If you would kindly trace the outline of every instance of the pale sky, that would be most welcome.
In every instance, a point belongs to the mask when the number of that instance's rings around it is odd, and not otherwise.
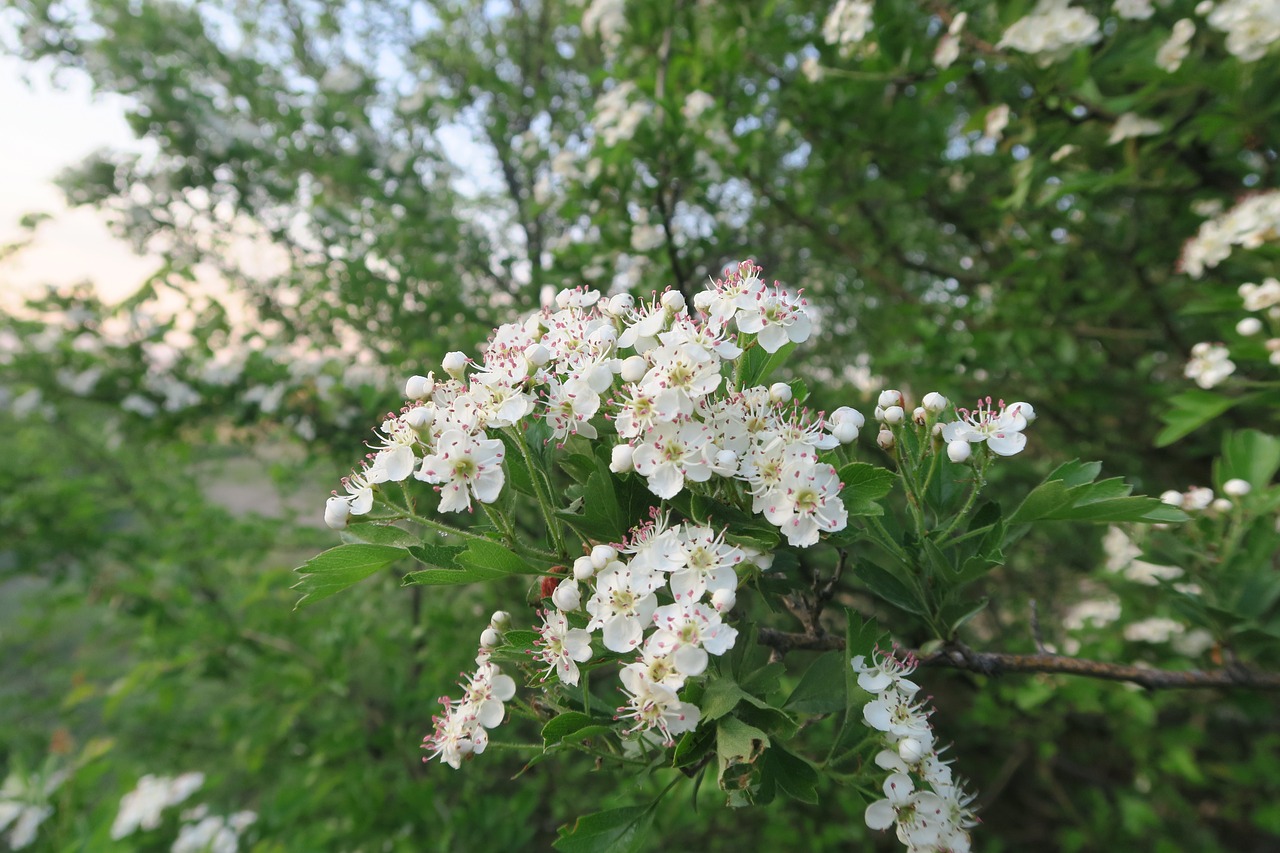
[[[100,215],[87,209],[68,211],[52,181],[57,174],[99,148],[137,148],[123,115],[123,99],[115,96],[93,97],[83,75],[66,74],[59,89],[50,85],[45,74],[33,74],[30,87],[21,80],[23,64],[9,57],[0,56],[0,115],[17,117],[0,136],[0,243],[9,243],[20,235],[19,219],[28,212],[54,213],[54,220],[41,226],[35,245],[0,263],[0,294],[8,299],[46,284],[66,284],[91,279],[105,298],[118,299],[128,294],[159,266],[156,260],[136,256],[128,244],[113,238]]]

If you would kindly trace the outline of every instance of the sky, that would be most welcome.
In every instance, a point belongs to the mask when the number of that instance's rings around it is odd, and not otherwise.
[[[134,148],[138,147],[124,119],[123,100],[118,97],[94,97],[84,76],[68,74],[55,88],[44,74],[33,74],[29,85],[23,81],[23,63],[0,55],[0,115],[18,117],[0,137],[0,245],[20,238],[19,219],[30,212],[53,213],[53,220],[40,226],[34,245],[0,262],[0,296],[11,298],[49,284],[67,284],[92,279],[106,300],[123,299],[158,267],[158,260],[136,256],[127,243],[113,237],[101,215],[91,210],[68,210],[52,180],[62,171],[101,147]]]

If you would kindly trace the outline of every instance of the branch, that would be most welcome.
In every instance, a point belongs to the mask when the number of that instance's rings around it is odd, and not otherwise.
[[[957,644],[927,655],[917,655],[920,665],[927,667],[944,667],[994,676],[1010,673],[1054,673],[1133,683],[1151,690],[1229,687],[1271,691],[1280,690],[1280,673],[1257,671],[1238,665],[1220,669],[1173,671],[1047,654],[979,653]],[[842,637],[830,634],[800,634],[761,627],[757,641],[783,654],[792,650],[843,650],[846,644]]]

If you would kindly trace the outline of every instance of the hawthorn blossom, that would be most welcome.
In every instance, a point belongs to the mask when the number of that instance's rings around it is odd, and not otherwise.
[[[1022,450],[1026,442],[1026,436],[1022,433],[1028,422],[1022,413],[1023,404],[1015,404],[1007,408],[1001,400],[998,409],[994,408],[990,397],[980,401],[974,410],[957,409],[960,420],[943,425],[941,434],[944,441],[949,443],[962,440],[972,443],[986,443],[990,450],[1000,456],[1011,456]]]
[[[755,302],[752,306],[739,310],[736,319],[739,330],[745,333],[757,335],[757,343],[768,353],[775,353],[788,342],[800,343],[808,339],[812,329],[812,324],[807,309],[807,301],[799,296],[793,297],[776,285],[772,290],[766,290],[757,294]]]
[[[36,773],[24,778],[11,771],[0,788],[0,832],[8,831],[7,841],[10,848],[16,850],[26,847],[34,841],[40,825],[55,812],[49,801],[51,797],[69,776],[68,770],[61,770],[50,773]]]
[[[1201,342],[1194,345],[1191,352],[1191,358],[1183,371],[1186,378],[1194,380],[1198,386],[1204,389],[1210,389],[1220,384],[1235,371],[1236,365],[1229,359],[1230,353],[1224,345]]]
[[[634,721],[626,734],[656,730],[660,733],[666,746],[674,745],[676,735],[695,729],[701,717],[701,711],[692,704],[680,700],[675,689],[664,684],[651,681],[642,669],[624,667],[619,674],[628,703],[618,709],[618,718]]]
[[[1156,121],[1144,118],[1132,112],[1127,112],[1118,117],[1107,140],[1107,145],[1114,145],[1126,139],[1159,134],[1164,129],[1162,124]]]
[[[766,518],[783,530],[789,544],[798,547],[808,547],[818,542],[820,532],[832,533],[843,529],[847,524],[848,513],[838,495],[842,487],[835,467],[817,462],[809,455],[801,453],[792,455],[781,469],[779,486],[770,491],[764,511]]]
[[[741,549],[724,541],[724,531],[718,533],[705,526],[687,524],[682,526],[678,539],[680,548],[683,553],[679,558],[684,567],[675,569],[670,578],[670,587],[676,601],[699,601],[707,591],[714,593],[723,589],[736,589],[737,577],[734,567],[746,557]]]
[[[1227,34],[1226,43],[1227,50],[1243,62],[1252,62],[1263,58],[1274,44],[1280,41],[1280,9],[1273,0],[1223,0],[1213,7],[1206,19],[1210,26]]]
[[[1032,12],[1009,27],[995,47],[999,49],[1008,48],[1036,56],[1038,65],[1045,67],[1065,57],[1078,47],[1095,43],[1101,38],[1100,21],[1084,9],[1070,6],[1068,0],[1041,0]]]
[[[436,447],[436,452],[423,458],[415,477],[438,486],[442,497],[439,506],[440,512],[470,510],[472,495],[483,504],[496,501],[505,481],[502,465],[506,450],[499,439],[480,439],[459,429],[451,429],[442,433]]]
[[[1158,48],[1155,58],[1156,65],[1167,72],[1171,73],[1177,70],[1190,53],[1190,42],[1196,31],[1195,23],[1190,18],[1184,18],[1177,21],[1174,25],[1169,39]]]
[[[719,612],[712,607],[687,600],[658,608],[654,611],[653,620],[658,629],[649,639],[646,648],[651,644],[655,652],[672,654],[675,668],[683,675],[689,677],[701,675],[706,669],[709,654],[722,655],[734,646],[738,631],[723,623]]]
[[[711,459],[708,453],[711,438],[707,427],[691,419],[685,419],[678,422],[658,423],[648,429],[640,443],[636,445],[632,460],[636,472],[646,477],[650,492],[663,499],[672,498],[682,490],[686,479],[696,482],[704,482],[712,476]]]
[[[607,649],[617,652],[631,651],[640,645],[645,627],[650,621],[657,607],[657,599],[654,594],[662,585],[661,577],[641,570],[636,570],[616,561],[596,576],[596,593],[585,605],[592,618],[587,627],[588,631],[602,630],[603,643]]]
[[[536,643],[540,647],[534,654],[535,660],[546,665],[547,669],[543,676],[544,681],[554,671],[562,683],[573,686],[578,684],[580,673],[577,664],[591,660],[590,632],[581,628],[572,628],[564,614],[557,610],[543,612],[543,624],[537,628],[540,638]]]
[[[119,811],[110,830],[113,841],[129,836],[138,829],[147,830],[155,829],[160,823],[163,811],[184,801],[203,785],[205,777],[201,772],[188,772],[175,777],[159,777],[148,773],[140,778],[135,788],[121,799]]]

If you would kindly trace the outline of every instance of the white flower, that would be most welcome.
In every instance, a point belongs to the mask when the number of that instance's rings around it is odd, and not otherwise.
[[[823,37],[827,44],[839,47],[842,56],[849,56],[855,46],[863,41],[874,25],[872,20],[873,4],[870,0],[837,0],[825,19],[822,30]]]
[[[441,496],[439,507],[440,512],[470,510],[472,495],[482,503],[492,503],[497,500],[505,481],[502,463],[505,453],[503,443],[497,439],[479,439],[459,429],[449,429],[442,433],[435,448],[436,452],[424,457],[415,477],[421,480],[438,485]]]
[[[948,444],[960,440],[976,443],[986,442],[991,451],[1002,456],[1012,456],[1025,447],[1026,437],[1021,433],[1028,423],[1021,411],[1025,405],[1020,403],[1007,407],[1000,401],[998,410],[994,408],[990,397],[980,401],[974,410],[958,409],[961,420],[943,425],[941,436]]]
[[[116,840],[126,837],[138,829],[149,830],[156,828],[159,824],[164,810],[183,801],[203,785],[204,773],[190,771],[175,778],[144,775],[138,782],[135,788],[121,799],[119,811],[111,829],[111,837]]]
[[[867,807],[864,818],[869,828],[876,830],[886,829],[896,822],[898,839],[913,849],[933,846],[947,824],[947,806],[941,797],[930,791],[916,791],[910,776],[904,773],[893,773],[885,782],[883,788],[887,799],[876,802]]]
[[[257,816],[254,812],[240,812],[228,818],[217,816],[202,816],[197,823],[188,823],[181,828],[178,836],[171,848],[171,853],[236,853],[239,848],[239,835],[256,820]]]
[[[674,570],[669,581],[673,595],[677,602],[683,600],[691,602],[700,600],[707,591],[714,592],[724,589],[736,589],[737,579],[734,567],[745,558],[742,550],[724,541],[724,532],[717,534],[709,527],[686,524],[681,527],[679,535],[680,548],[683,552],[683,567]]]
[[[646,643],[646,648],[652,647],[656,653],[672,655],[674,664],[682,675],[689,677],[701,675],[706,669],[709,654],[722,655],[734,646],[738,631],[723,623],[719,612],[712,607],[687,600],[683,602],[664,606],[654,610],[653,621],[658,628]]]
[[[631,651],[640,645],[645,627],[649,624],[657,607],[657,597],[653,594],[662,584],[659,576],[615,562],[596,576],[596,591],[585,607],[592,617],[587,627],[588,632],[601,629],[605,648],[619,653]]]
[[[1145,20],[1151,17],[1155,11],[1151,0],[1115,0],[1113,8],[1117,15],[1123,19],[1138,20]]]
[[[674,736],[695,729],[700,719],[700,710],[695,706],[679,699],[675,690],[664,684],[651,681],[644,670],[628,667],[621,669],[620,676],[629,703],[618,709],[619,717],[635,721],[626,733],[631,734],[655,729],[662,734],[666,746],[674,745]]]
[[[781,288],[776,286],[770,290],[761,291],[752,306],[739,310],[735,318],[740,331],[757,335],[757,342],[767,353],[775,353],[788,342],[800,343],[808,339],[812,329],[812,323],[807,310],[807,301],[800,296],[792,297]]]
[[[960,35],[967,21],[967,13],[961,12],[952,19],[947,31],[938,42],[933,57],[934,64],[942,69],[949,68],[959,56],[960,48]]]
[[[1008,48],[1036,56],[1038,64],[1044,67],[1067,56],[1077,47],[1095,43],[1101,38],[1099,20],[1085,10],[1069,6],[1068,0],[1040,0],[1032,13],[1017,21],[1007,29],[995,47],[999,49]]]
[[[692,122],[698,119],[704,112],[715,104],[714,98],[709,94],[700,90],[695,90],[686,96],[681,112],[685,119]]]
[[[1230,353],[1224,345],[1201,342],[1192,347],[1192,356],[1184,370],[1185,378],[1192,379],[1203,389],[1210,389],[1218,385],[1234,372],[1236,365],[1229,358]]]
[[[1163,131],[1163,125],[1159,122],[1141,117],[1134,113],[1130,112],[1123,114],[1117,119],[1107,140],[1108,145],[1116,144],[1128,138],[1158,134]]]
[[[704,482],[712,476],[711,459],[709,455],[710,437],[708,428],[692,419],[681,422],[659,423],[649,428],[632,454],[634,470],[646,478],[650,491],[660,498],[670,499],[683,490],[685,478],[697,482]]]
[[[567,618],[560,611],[548,611],[543,613],[543,624],[537,628],[541,638],[536,643],[541,648],[534,654],[535,660],[547,665],[544,681],[554,670],[562,683],[577,686],[580,674],[577,664],[591,660],[590,633],[584,629],[570,627]]]
[[[1002,138],[1003,132],[1009,123],[1010,109],[1007,104],[1001,104],[988,110],[984,118],[983,138],[998,141]]]
[[[1254,62],[1264,57],[1273,44],[1280,40],[1280,8],[1271,0],[1223,0],[1208,13],[1207,21],[1211,27],[1227,33],[1226,46],[1228,51],[1243,62]]]
[[[34,841],[40,825],[55,812],[48,800],[70,774],[66,771],[56,771],[48,774],[37,773],[23,779],[15,772],[11,772],[0,787],[0,832],[8,831],[8,846],[14,850],[22,849]]]
[[[793,455],[783,466],[778,487],[770,491],[764,512],[768,520],[782,529],[790,545],[798,547],[807,547],[817,543],[820,532],[832,533],[843,529],[847,524],[848,513],[838,495],[842,486],[834,466],[816,462],[812,456],[802,453]]]
[[[905,660],[899,660],[894,654],[885,654],[878,648],[873,651],[870,664],[864,656],[855,656],[851,661],[851,666],[858,674],[858,686],[871,694],[880,694],[886,691],[897,691],[910,696],[918,692],[919,686],[906,678],[915,670],[915,659],[908,656]]]
[[[1156,65],[1167,72],[1171,73],[1177,70],[1189,54],[1190,50],[1190,42],[1196,31],[1195,23],[1190,18],[1182,18],[1175,23],[1170,37],[1157,51],[1155,59]]]

